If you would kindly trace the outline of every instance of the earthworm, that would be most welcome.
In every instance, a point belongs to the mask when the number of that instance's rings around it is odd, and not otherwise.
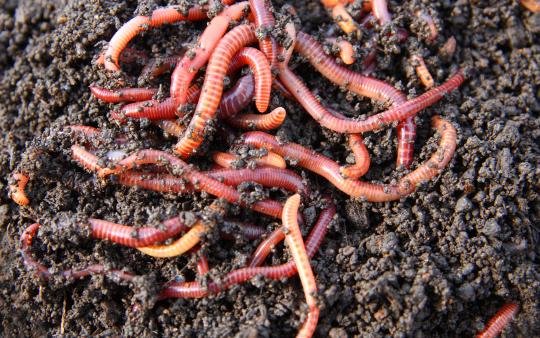
[[[417,17],[424,21],[427,25],[429,29],[429,32],[428,41],[433,41],[437,38],[438,34],[438,30],[432,16],[424,11],[421,10],[416,12]]]
[[[155,78],[164,73],[173,70],[180,58],[179,56],[169,56],[165,57],[160,57],[151,59],[143,68],[139,76],[139,80],[146,80]]]
[[[327,8],[332,8],[338,4],[352,3],[355,1],[353,0],[321,0],[321,3]]]
[[[186,128],[175,121],[173,120],[159,120],[154,123],[164,131],[169,134],[176,137],[180,137],[184,132]]]
[[[261,157],[257,157],[253,158],[256,164],[260,166],[266,166],[283,169],[286,168],[286,163],[283,157],[271,152],[268,153],[268,154]],[[234,162],[241,160],[235,155],[230,153],[222,152],[214,152],[212,155],[212,160],[217,164],[222,167],[227,168],[234,168]]]
[[[334,20],[345,33],[349,34],[353,33],[357,35],[361,34],[353,19],[348,12],[345,7],[342,3],[337,3],[332,9],[332,16]]]
[[[231,21],[236,20],[242,17],[247,6],[247,2],[241,2],[225,9],[218,15],[212,19],[199,38],[194,50],[186,52],[182,59],[176,65],[171,77],[170,97],[173,98],[177,105],[181,105],[187,103],[187,91],[190,86],[191,82],[197,74],[200,68],[205,65],[226,32]]]
[[[135,49],[126,47],[122,51],[119,56],[119,61],[130,64],[130,63],[145,64],[148,62],[148,55],[146,52],[137,50]],[[98,65],[104,65],[105,59],[106,49],[98,57],[95,63]]]
[[[388,5],[387,0],[373,0],[371,1],[372,7],[372,12],[374,17],[378,20],[380,25],[385,25],[391,22],[391,16],[388,9]]]
[[[239,25],[226,34],[220,41],[211,57],[208,65],[201,95],[194,114],[187,131],[184,135],[178,142],[174,150],[183,158],[187,158],[194,153],[204,140],[206,132],[205,130],[208,124],[214,117],[222,96],[223,88],[223,81],[229,64],[232,58],[242,47],[255,41],[256,37],[252,27],[248,25]]]
[[[284,121],[286,117],[286,110],[282,107],[278,107],[271,112],[266,114],[240,114],[230,118],[226,120],[227,123],[237,128],[246,130],[271,130],[276,129],[280,127]]]
[[[158,92],[158,88],[123,88],[111,90],[95,86],[89,86],[90,90],[95,97],[101,100],[109,103],[113,103],[128,102],[149,100]]]
[[[298,332],[297,337],[312,337],[315,331],[318,321],[320,310],[316,300],[317,290],[316,280],[314,276],[309,257],[307,253],[305,244],[297,221],[301,198],[298,193],[288,198],[284,206],[282,219],[284,226],[287,230],[285,241],[290,251],[297,268],[299,277],[304,290],[306,300],[309,310],[308,315],[306,320]]]
[[[17,183],[9,185],[9,193],[12,200],[21,206],[25,206],[29,204],[29,199],[24,191],[26,186],[29,181],[29,176],[21,172],[17,172],[12,175],[12,177]]]
[[[522,5],[529,10],[536,13],[540,12],[540,1],[538,0],[520,0],[521,5]]]
[[[206,15],[199,6],[195,6],[189,9],[187,16],[183,15],[181,10],[177,7],[172,6],[154,10],[151,16],[136,16],[123,25],[112,37],[105,52],[104,63],[106,69],[112,71],[121,71],[118,62],[119,56],[124,49],[131,40],[142,31],[152,27],[156,27],[166,23],[171,23],[182,20],[196,21],[206,18]]]
[[[233,221],[229,220],[225,220],[220,228],[220,236],[225,239],[232,240],[236,239],[237,236],[240,236],[249,240],[254,240],[259,238],[267,232],[265,228],[248,223]]]
[[[265,238],[259,245],[252,255],[250,262],[248,267],[257,267],[261,265],[270,253],[278,244],[282,242],[285,237],[285,234],[283,226],[275,230],[270,233],[270,235]]]
[[[100,158],[82,147],[78,145],[71,145],[72,158],[86,169],[92,172],[96,172],[104,169],[101,162],[102,162]]]
[[[202,221],[197,221],[190,229],[187,233],[172,243],[167,245],[156,245],[140,247],[137,247],[138,250],[144,253],[153,257],[159,258],[163,258],[174,257],[182,254],[188,251],[198,244],[200,240],[202,235],[206,232],[206,227]]]
[[[274,17],[268,5],[271,1],[259,0],[249,0],[249,4],[251,11],[254,15],[255,25],[257,31],[257,35],[259,39],[259,45],[260,49],[266,56],[272,66],[276,65],[277,59],[277,45],[273,37],[271,37],[271,31],[275,23]]]
[[[427,89],[432,88],[434,84],[434,80],[429,71],[425,63],[423,58],[419,55],[413,55],[411,58],[411,62],[414,67],[417,74],[417,75],[422,83]]]
[[[34,223],[25,229],[20,238],[21,246],[21,254],[23,259],[23,263],[27,269],[36,271],[38,277],[47,280],[53,276],[48,267],[34,259],[30,250],[33,238],[36,234],[40,226],[40,223]],[[120,279],[127,281],[131,281],[135,276],[121,270],[109,269],[100,264],[94,264],[82,269],[72,269],[58,272],[54,275],[59,275],[66,279],[76,279],[95,274],[110,274]]]
[[[267,278],[277,280],[292,276],[298,271],[294,260],[287,263],[275,266],[251,267],[243,268],[231,271],[221,278],[219,282],[211,282],[206,289],[198,283],[178,283],[174,282],[166,284],[159,294],[158,299],[173,298],[198,298],[206,296],[208,292],[217,293],[229,288],[234,285],[242,283],[258,275],[261,275]],[[306,241],[306,250],[309,257],[313,257],[318,250],[328,230],[328,227],[336,212],[335,204],[331,203],[321,213],[317,221],[313,227]]]
[[[229,67],[228,73],[234,73],[245,65],[248,65],[252,71],[255,82],[255,98],[256,106],[259,112],[265,112],[267,109],[269,104],[272,85],[272,75],[269,62],[264,53],[252,47],[245,47],[238,51],[234,56]]]
[[[187,233],[172,243],[165,245],[155,245],[136,248],[142,252],[153,257],[160,258],[165,258],[178,256],[192,249],[196,245],[197,245],[207,230],[207,225],[201,220],[197,220]],[[214,201],[208,208],[222,217],[226,210],[219,204],[221,203]]]
[[[151,100],[136,102],[125,105],[121,108],[120,113],[123,116],[133,118],[145,118],[153,120],[168,119],[175,118],[179,114],[178,107],[175,103],[173,98],[167,98],[164,100]],[[201,91],[198,85],[194,85],[189,88],[187,95],[188,103],[192,103],[196,101],[200,95]]]
[[[100,177],[124,172],[131,169],[136,166],[146,164],[169,165],[174,173],[182,172],[182,178],[183,178],[199,189],[217,197],[222,198],[232,203],[238,203],[243,206],[247,204],[242,201],[240,193],[228,186],[200,172],[186,164],[185,162],[173,155],[162,151],[147,149],[138,151],[117,163],[113,169],[109,168],[105,168],[95,169]],[[251,209],[276,218],[280,217],[282,210],[281,204],[275,201],[268,200],[259,201],[247,206]]]
[[[479,333],[476,337],[479,338],[494,338],[498,336],[504,329],[509,322],[512,321],[519,309],[518,305],[514,303],[505,303],[501,308],[489,321],[483,331]]]
[[[460,70],[449,79],[441,86],[434,88],[423,94],[415,98],[394,106],[384,112],[373,115],[363,120],[357,120],[345,118],[338,118],[334,116],[325,109],[299,78],[287,68],[280,71],[280,78],[285,85],[313,118],[323,126],[334,131],[344,133],[359,133],[378,129],[395,121],[403,120],[413,116],[423,109],[433,104],[441,99],[447,94],[458,87],[464,80],[463,72]]]
[[[151,245],[160,242],[162,242],[181,233],[188,229],[180,217],[174,217],[162,222],[164,229],[149,227],[135,228],[135,227],[118,224],[103,220],[90,218],[88,221],[91,228],[93,238],[110,240],[115,243],[130,247],[139,247]]]
[[[340,171],[343,176],[347,178],[357,179],[365,175],[369,169],[370,165],[370,157],[367,148],[364,143],[361,134],[351,134],[347,137],[349,137],[348,142],[355,159],[355,164],[340,167]]]
[[[94,127],[82,125],[69,125],[64,128],[72,131],[84,135],[88,137],[94,137],[101,133],[100,129]]]
[[[289,91],[282,83],[282,82],[277,79],[274,79],[273,84],[273,88],[281,93],[281,95],[288,99],[294,99],[294,97]]]
[[[339,54],[340,58],[345,64],[350,65],[354,63],[355,62],[354,49],[352,45],[349,41],[342,39],[339,40],[335,39],[326,39],[329,41],[333,44],[336,45],[339,49]]]
[[[392,86],[382,81],[370,77],[364,76],[339,65],[329,56],[324,51],[323,47],[319,42],[309,35],[302,32],[298,32],[295,46],[295,50],[308,59],[311,65],[332,82],[339,86],[343,87],[359,95],[368,97],[383,103],[401,103],[407,100],[403,93]],[[294,95],[294,91],[282,80],[286,86]]]
[[[235,115],[239,112],[247,107],[252,101],[255,91],[255,84],[253,76],[251,74],[247,74],[239,79],[233,87],[224,94],[219,105],[219,109],[217,113],[218,118],[222,119],[226,119]]]
[[[440,118],[434,117],[434,126],[441,134],[440,146],[428,161],[401,179],[397,185],[389,185],[377,184],[344,178],[341,175],[338,164],[332,160],[314,151],[293,143],[281,144],[274,136],[261,132],[249,132],[242,135],[241,143],[269,150],[296,161],[298,165],[323,177],[343,192],[353,197],[361,197],[372,202],[382,202],[396,200],[405,195],[412,193],[418,183],[432,178],[444,168],[452,157],[455,149],[456,141],[456,131],[450,123]]]
[[[209,270],[209,266],[208,261],[205,255],[203,254],[199,254],[199,257],[197,261],[197,275],[202,276],[204,276]]]
[[[414,116],[399,123],[397,127],[397,148],[396,167],[400,167],[409,168],[413,160],[414,147],[414,143],[416,138],[416,125],[414,121]]]

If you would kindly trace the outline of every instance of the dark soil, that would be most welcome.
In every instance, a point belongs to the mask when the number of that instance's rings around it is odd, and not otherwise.
[[[406,44],[397,45],[384,31],[368,32],[360,39],[352,39],[362,57],[373,34],[379,41],[378,67],[373,75],[403,89],[411,98],[424,91],[408,61],[411,53],[422,53],[437,83],[441,83],[459,66],[467,67],[469,80],[456,92],[418,115],[418,137],[413,168],[430,156],[438,144],[429,122],[432,115],[441,114],[458,128],[458,149],[449,167],[442,174],[399,202],[374,204],[351,199],[314,174],[302,172],[315,192],[330,193],[338,204],[338,217],[314,261],[322,310],[317,332],[321,336],[473,336],[507,300],[520,303],[520,313],[503,335],[529,337],[540,335],[539,203],[540,141],[540,15],[528,12],[515,1],[438,1],[416,0],[404,5],[390,3],[396,27],[405,27],[411,34]],[[99,181],[70,160],[71,137],[60,132],[66,124],[90,124],[110,131],[111,138],[120,131],[129,134],[129,148],[156,147],[169,150],[175,139],[166,139],[150,123],[132,122],[122,129],[110,123],[107,115],[111,107],[90,97],[89,84],[110,82],[106,73],[91,63],[118,27],[137,13],[146,13],[168,1],[20,1],[0,0],[0,126],[2,133],[0,160],[0,231],[1,235],[0,312],[1,336],[84,335],[165,336],[293,336],[303,320],[306,308],[298,278],[279,282],[257,279],[218,295],[199,300],[170,300],[152,304],[150,299],[158,284],[171,279],[192,280],[195,256],[158,260],[141,255],[138,251],[89,238],[83,225],[89,216],[129,224],[154,224],[183,210],[199,212],[213,200],[206,195],[169,196],[119,186],[110,181]],[[42,283],[24,268],[18,252],[18,240],[23,229],[35,220],[43,224],[32,248],[40,260],[58,270],[100,262],[144,276],[129,285],[101,275],[79,281]],[[344,137],[321,128],[301,107],[276,95],[271,106],[284,105],[290,115],[278,135],[316,149],[344,163],[348,155]],[[293,67],[326,104],[349,115],[372,113],[381,108],[331,85],[302,60],[294,58]],[[132,45],[151,54],[173,54],[195,40],[205,23],[169,25],[137,37]],[[364,135],[374,163],[366,179],[389,182],[404,173],[395,169],[395,127]],[[257,244],[247,241],[223,242],[211,233],[203,246],[212,266],[211,278],[243,265]],[[298,11],[302,29],[320,37],[342,35],[318,1],[291,1]],[[27,189],[31,205],[20,208],[6,196],[11,172],[19,168],[32,174]],[[414,15],[419,8],[430,11],[441,32],[435,42],[426,41],[427,27]],[[246,218],[272,229],[276,222],[233,207],[230,218]],[[440,47],[453,34],[459,47],[451,59],[440,54]],[[280,248],[268,262],[274,264],[288,259],[287,252]],[[140,66],[124,67],[127,74],[136,75]],[[208,164],[206,157],[191,160],[200,167]],[[313,214],[317,194],[305,206]],[[208,146],[216,150],[223,142],[217,139]],[[159,80],[167,94],[167,75]],[[287,1],[275,1],[278,13]],[[285,194],[270,193],[284,200]]]

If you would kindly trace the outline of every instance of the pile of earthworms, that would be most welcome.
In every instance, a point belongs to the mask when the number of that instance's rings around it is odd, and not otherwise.
[[[356,63],[353,46],[346,39],[338,38],[327,41],[338,48],[341,61],[337,62],[314,37],[298,30],[294,23],[295,9],[290,6],[280,39],[272,32],[277,27],[271,3],[261,0],[238,2],[226,0],[221,3],[212,1],[207,5],[196,5],[188,9],[173,6],[156,9],[148,16],[139,15],[124,24],[114,35],[96,62],[111,75],[121,74],[120,62],[129,63],[142,59],[145,65],[139,78],[144,82],[171,71],[170,95],[167,99],[158,98],[159,88],[125,87],[123,79],[112,89],[91,85],[90,90],[95,98],[108,103],[125,104],[110,114],[110,118],[120,125],[131,119],[147,119],[168,134],[179,138],[173,150],[141,149],[129,153],[121,147],[127,141],[121,136],[114,139],[115,149],[97,149],[91,141],[105,136],[95,127],[79,125],[66,126],[64,131],[73,137],[72,159],[82,167],[102,179],[114,177],[111,181],[126,186],[173,194],[204,192],[217,198],[197,220],[188,224],[181,215],[163,221],[160,227],[133,227],[91,217],[87,222],[93,238],[108,240],[158,258],[172,257],[199,250],[201,239],[213,224],[234,223],[235,234],[253,240],[263,238],[246,267],[229,272],[215,281],[169,282],[164,284],[154,299],[181,298],[199,298],[218,293],[257,276],[273,279],[281,279],[299,274],[309,311],[297,336],[310,337],[315,331],[319,316],[316,279],[309,262],[320,246],[337,209],[330,198],[323,197],[326,204],[304,241],[299,226],[305,222],[299,207],[310,199],[310,192],[305,180],[294,171],[287,168],[287,162],[317,174],[349,196],[372,202],[395,201],[414,192],[418,185],[438,175],[452,159],[456,146],[456,130],[450,122],[438,116],[433,117],[433,127],[440,135],[439,147],[428,160],[392,184],[371,183],[360,180],[369,170],[371,159],[361,134],[397,124],[398,143],[396,166],[409,168],[413,160],[413,147],[416,133],[415,116],[460,86],[466,78],[461,68],[437,88],[421,55],[412,55],[411,62],[427,92],[411,99],[391,85],[367,75],[376,67],[376,48],[362,60],[363,72],[355,72],[344,66]],[[267,114],[273,89],[288,99],[298,102],[320,125],[334,132],[345,134],[356,164],[340,166],[335,160],[295,143],[285,142],[266,132],[279,128],[287,117],[286,109],[277,107]],[[363,119],[351,118],[325,107],[288,65],[294,51],[303,57],[322,75],[333,83],[353,93],[388,106],[386,110]],[[207,19],[208,24],[193,47],[182,56],[148,58],[145,53],[126,47],[142,31],[181,21],[201,21]],[[392,25],[392,19],[385,0],[363,1],[360,16],[354,17],[348,12],[348,0],[321,0],[340,28],[349,36],[380,26]],[[32,240],[41,225],[34,223],[21,235],[21,252],[25,266],[45,280],[55,277],[74,279],[96,274],[105,274],[130,282],[136,275],[97,264],[82,269],[53,272],[31,255]],[[204,172],[185,162],[197,155],[205,155],[203,144],[223,125],[249,131],[240,135],[232,145],[231,151],[209,153],[216,167]],[[268,235],[263,227],[226,220],[227,207],[223,200],[283,221],[283,225]],[[283,206],[278,200],[265,199],[248,202],[236,188],[246,182],[255,182],[267,188],[281,188],[292,193]],[[517,304],[507,304],[486,328],[483,337],[491,337],[501,332],[505,324],[517,313]],[[9,196],[18,204],[23,206],[31,203],[24,190],[30,176],[20,171],[14,174]],[[263,266],[267,257],[282,240],[289,248],[292,260],[282,265]],[[238,168],[237,163],[243,159],[232,151],[240,146],[259,150],[248,168]],[[420,11],[416,14],[425,22],[429,31],[427,39],[436,40],[438,29],[429,13]],[[208,260],[199,252],[197,274],[204,277],[209,271]],[[398,42],[407,39],[408,33],[401,28],[388,33]],[[451,55],[456,50],[456,41],[452,36],[441,48]],[[236,84],[224,93],[225,77],[237,78]],[[259,114],[240,114],[254,101]],[[195,83],[199,75],[203,77],[202,87]],[[246,65],[251,71],[238,75]]]

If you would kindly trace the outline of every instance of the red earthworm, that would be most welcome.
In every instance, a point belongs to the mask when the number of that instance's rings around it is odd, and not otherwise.
[[[204,276],[209,270],[209,266],[208,261],[205,255],[203,254],[199,254],[199,257],[197,261],[197,274],[200,276]]]
[[[518,305],[514,303],[505,303],[501,308],[489,321],[482,332],[481,332],[475,337],[480,338],[494,338],[498,336],[504,329],[513,319],[517,313],[519,309]]]
[[[159,120],[154,123],[164,131],[169,134],[176,137],[180,137],[184,132],[186,128],[175,121],[173,120]]]
[[[428,38],[429,41],[433,41],[437,38],[438,34],[438,30],[432,16],[424,11],[421,10],[416,12],[417,17],[418,17],[426,23],[428,27],[430,32]]]
[[[286,117],[286,110],[282,107],[278,107],[271,112],[266,114],[240,114],[230,118],[226,120],[227,123],[237,128],[246,130],[271,130],[276,129],[280,127],[284,121]]]
[[[361,34],[361,33],[353,19],[348,12],[345,7],[342,3],[337,3],[332,9],[332,16],[334,20],[345,33],[349,34],[353,33],[357,35]]]
[[[413,160],[414,147],[414,143],[416,138],[416,125],[414,121],[414,117],[410,117],[404,121],[400,122],[397,127],[397,135],[398,139],[397,144],[397,150],[396,165],[399,169],[399,167],[409,168]]]
[[[267,232],[265,228],[248,223],[234,221],[228,220],[224,220],[222,225],[220,228],[220,237],[229,240],[234,240],[238,236],[245,238],[249,240],[254,240],[259,238]]]
[[[433,128],[438,130],[441,135],[441,139],[437,151],[432,155],[430,159],[421,165],[416,169],[405,176],[398,182],[400,194],[411,194],[419,183],[430,180],[442,171],[447,165],[453,156],[456,146],[456,131],[452,124],[438,116],[434,116],[432,120]]]
[[[285,236],[284,227],[280,227],[275,230],[261,242],[257,248],[252,255],[250,262],[248,267],[257,267],[261,265],[273,249],[280,243],[284,240]]]
[[[307,252],[297,220],[301,199],[300,195],[296,194],[288,198],[284,206],[282,219],[284,226],[287,230],[285,241],[290,251],[297,268],[299,277],[304,290],[304,293],[309,310],[308,315],[306,320],[298,332],[297,337],[312,337],[315,331],[318,321],[320,310],[316,300],[317,290],[316,280],[311,266],[310,259]]]
[[[148,56],[146,52],[137,50],[135,49],[126,47],[122,51],[119,56],[119,61],[130,64],[130,63],[145,64],[148,62]],[[105,58],[106,50],[100,54],[95,63],[102,66],[105,62]]]
[[[423,85],[427,88],[432,88],[434,84],[434,80],[429,71],[425,63],[423,58],[419,55],[413,55],[411,58],[411,62],[414,67],[417,74]]]
[[[158,92],[158,88],[123,88],[111,90],[104,88],[93,86],[89,86],[90,90],[95,97],[101,100],[109,103],[113,103],[128,102],[149,100]]]
[[[254,182],[269,188],[283,188],[292,192],[296,192],[301,193],[307,196],[309,192],[308,188],[297,174],[289,170],[273,168],[258,168],[254,169],[218,169],[201,172],[217,180],[222,180],[224,184],[231,186],[237,186],[242,183],[247,182]],[[166,174],[153,174],[129,171],[120,175],[118,179],[118,183],[128,186],[136,186],[145,189],[159,192],[178,193],[185,193],[197,190],[194,186],[183,179],[175,176]]]
[[[229,288],[234,285],[242,283],[258,275],[261,275],[267,278],[277,280],[293,276],[298,271],[294,261],[290,261],[287,263],[275,266],[251,267],[238,269],[230,272],[221,278],[219,282],[211,282],[206,289],[198,283],[176,283],[174,282],[166,284],[159,294],[158,299],[173,298],[198,298],[206,296],[208,292],[217,293]],[[316,223],[313,227],[306,241],[306,250],[309,257],[313,257],[318,250],[327,232],[329,223],[331,222],[336,212],[335,206],[332,202],[329,206],[322,211]]]
[[[46,280],[53,276],[48,267],[34,259],[30,250],[33,238],[40,226],[40,223],[35,223],[26,228],[20,238],[21,246],[21,253],[24,265],[30,270],[36,270],[37,276]],[[96,265],[91,265],[83,269],[72,269],[55,273],[67,279],[76,279],[95,274],[111,274],[122,280],[130,281],[136,276],[120,270],[109,269],[100,264],[94,264]]]
[[[150,100],[132,103],[125,105],[121,108],[120,114],[123,116],[133,118],[147,118],[152,120],[169,119],[177,117],[179,113],[179,109],[172,98],[168,98],[164,100]],[[196,101],[200,95],[201,91],[198,85],[194,85],[189,88],[187,95],[188,103],[192,103]]]
[[[298,161],[298,165],[322,176],[343,192],[353,197],[361,197],[373,202],[382,202],[396,200],[405,195],[412,193],[418,183],[432,178],[444,168],[452,157],[455,149],[456,141],[456,131],[450,123],[437,117],[434,121],[434,127],[442,134],[439,148],[431,158],[415,170],[401,179],[397,185],[389,185],[377,184],[344,178],[341,175],[338,164],[332,160],[314,151],[293,143],[285,144],[280,144],[274,136],[260,132],[249,132],[242,135],[242,143],[275,152],[282,156]]]
[[[240,193],[228,186],[196,170],[185,163],[185,162],[173,155],[162,151],[147,149],[138,151],[117,163],[113,169],[109,168],[104,168],[97,170],[100,177],[112,174],[117,174],[129,170],[138,165],[148,164],[169,165],[173,172],[183,172],[182,177],[201,190],[218,197],[226,200],[232,203],[238,203],[243,206],[247,204],[242,201]],[[265,200],[256,202],[247,206],[254,210],[276,218],[280,217],[282,209],[281,204],[275,201],[269,200]]]
[[[423,109],[433,104],[441,99],[447,94],[458,87],[464,80],[463,72],[460,70],[449,79],[441,86],[434,88],[423,94],[415,98],[394,106],[386,111],[370,116],[363,120],[357,120],[345,118],[338,118],[329,113],[318,101],[301,80],[294,73],[286,68],[280,71],[280,78],[290,91],[312,117],[323,126],[334,131],[344,133],[359,133],[378,129],[395,121],[403,120],[413,116]]]
[[[222,96],[223,86],[223,82],[229,62],[239,49],[255,41],[256,37],[252,27],[248,25],[241,25],[236,27],[226,34],[220,41],[211,57],[207,68],[201,96],[197,105],[193,119],[191,121],[187,131],[184,135],[178,142],[174,150],[183,158],[187,158],[193,154],[204,140],[205,134],[205,130],[208,124],[214,117]]]
[[[12,177],[17,183],[9,185],[9,194],[12,200],[21,206],[25,206],[29,204],[29,199],[24,191],[29,180],[29,176],[21,172],[17,172],[12,175]]]
[[[264,53],[252,47],[245,47],[238,51],[231,61],[229,68],[228,73],[234,73],[245,65],[249,66],[253,73],[255,84],[255,96],[256,106],[259,112],[265,112],[268,107],[270,99],[270,94],[272,86],[272,75],[269,62]]]
[[[178,106],[187,103],[187,90],[200,68],[205,65],[228,29],[230,22],[238,19],[242,17],[247,6],[247,2],[241,2],[225,9],[218,15],[212,19],[199,38],[196,47],[193,51],[186,52],[184,56],[177,64],[172,74],[171,79],[170,95]]]
[[[151,59],[143,68],[139,76],[139,80],[146,80],[155,78],[162,74],[166,72],[172,71],[175,67],[180,58],[179,56],[169,56],[165,57],[159,57]]]
[[[355,159],[355,164],[340,167],[340,172],[344,177],[349,178],[357,179],[365,175],[369,169],[370,165],[370,157],[367,149],[360,134],[349,134],[349,147],[350,147]]]
[[[218,118],[222,119],[226,119],[235,115],[239,112],[247,107],[252,101],[255,91],[255,84],[253,75],[249,74],[240,78],[233,87],[224,94],[219,105],[219,109],[217,113]]]
[[[162,222],[163,229],[148,227],[137,228],[129,226],[113,223],[108,221],[90,218],[88,221],[91,228],[93,238],[110,240],[115,243],[130,247],[140,247],[162,242],[187,230],[189,228],[182,221],[181,217],[174,217]]]
[[[172,7],[159,8],[153,11],[151,16],[136,16],[123,25],[113,36],[105,53],[104,61],[105,69],[113,71],[120,71],[118,60],[121,53],[130,41],[132,39],[142,31],[152,27],[156,27],[166,23],[172,23],[176,21],[185,20],[195,21],[205,19],[206,15],[199,6],[195,6],[188,10],[187,16],[183,15],[181,10],[177,7],[171,6]]]
[[[283,169],[286,168],[286,163],[284,159],[280,156],[274,153],[270,152],[268,154],[261,157],[257,157],[253,158],[256,164],[260,166],[266,166]],[[222,152],[214,152],[212,155],[212,160],[217,164],[222,167],[227,168],[234,168],[234,162],[240,161],[237,156],[230,153]]]
[[[338,47],[339,51],[339,55],[341,59],[345,64],[350,65],[354,63],[355,61],[354,50],[353,46],[349,41],[342,39],[339,40],[334,38],[328,38],[327,41]]]
[[[372,5],[372,12],[374,17],[378,20],[380,25],[385,25],[391,22],[391,16],[388,9],[388,5],[387,0],[373,0],[371,1]]]
[[[540,1],[538,0],[520,0],[521,5],[528,9],[529,10],[536,13],[540,12]]]
[[[302,32],[298,32],[295,46],[295,50],[308,59],[312,66],[332,82],[362,96],[366,96],[380,102],[393,103],[401,103],[407,100],[403,93],[392,86],[382,81],[369,77],[367,77],[336,64],[334,60],[324,52],[322,45],[308,34]],[[289,90],[294,94],[294,91],[282,80]]]
[[[101,133],[100,129],[94,127],[82,125],[69,125],[64,128],[68,129],[77,133],[79,133],[89,137],[94,137],[100,134]]]
[[[104,169],[101,163],[101,159],[95,155],[78,145],[72,145],[71,149],[72,153],[72,158],[76,161],[86,169],[93,172],[96,172]]]
[[[264,0],[249,0],[250,9],[254,16],[255,26],[257,30],[257,34],[259,39],[259,45],[260,49],[266,56],[273,68],[276,64],[277,60],[277,45],[274,38],[271,35],[271,31],[275,23],[274,17],[269,7],[270,3]]]
[[[167,245],[154,245],[141,247],[137,247],[138,250],[150,256],[158,258],[165,258],[178,256],[188,251],[198,244],[200,240],[202,235],[206,232],[206,227],[202,221],[197,221],[190,229],[187,233],[172,243]]]

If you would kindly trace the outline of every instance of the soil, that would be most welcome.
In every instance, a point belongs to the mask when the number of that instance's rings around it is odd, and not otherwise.
[[[540,130],[540,15],[531,13],[514,1],[443,1],[414,0],[401,5],[392,0],[389,6],[394,18],[393,26],[409,30],[408,42],[397,44],[385,30],[367,31],[359,38],[350,38],[362,60],[373,36],[378,42],[379,52],[374,76],[390,82],[413,98],[424,91],[409,62],[412,53],[422,54],[437,83],[442,83],[459,65],[467,68],[468,80],[456,92],[417,115],[418,132],[413,169],[435,150],[438,138],[430,127],[430,117],[439,113],[458,128],[458,148],[453,160],[443,173],[398,202],[376,204],[348,198],[321,178],[298,169],[315,193],[304,205],[310,216],[319,211],[315,203],[319,193],[330,193],[338,205],[338,215],[312,264],[317,278],[322,311],[317,331],[318,336],[342,337],[363,336],[473,336],[506,301],[520,304],[519,314],[502,336],[540,336],[539,198]],[[134,121],[120,128],[107,119],[112,107],[91,97],[88,87],[91,83],[110,84],[115,81],[92,62],[115,31],[132,17],[170,3],[158,0],[124,1],[0,0],[0,170],[0,236],[0,315],[2,336],[86,335],[247,337],[293,336],[307,313],[299,279],[270,281],[258,278],[218,295],[198,300],[151,301],[158,284],[172,279],[194,280],[195,255],[171,259],[152,259],[132,249],[89,238],[84,222],[90,216],[133,225],[155,224],[182,211],[199,212],[213,200],[207,195],[173,196],[122,187],[111,181],[99,180],[70,160],[69,151],[73,139],[61,130],[67,124],[93,125],[108,131],[111,139],[121,131],[129,137],[127,148],[156,147],[167,150],[175,143],[146,121]],[[130,285],[101,275],[81,280],[41,282],[23,266],[18,250],[20,233],[36,220],[42,225],[32,247],[36,257],[56,271],[101,262],[142,276]],[[271,107],[284,106],[289,116],[277,134],[281,137],[303,144],[344,163],[351,159],[343,136],[321,128],[299,105],[275,94]],[[351,116],[374,113],[383,107],[349,94],[327,81],[297,56],[290,63],[326,105]],[[173,55],[195,40],[205,23],[181,23],[146,32],[129,45],[153,55]],[[401,176],[405,170],[395,170],[395,127],[365,134],[373,165],[365,179],[389,182]],[[210,233],[202,246],[211,264],[210,279],[244,265],[257,243],[244,240],[228,243]],[[299,16],[298,28],[321,38],[343,35],[318,1],[274,1],[277,14],[284,15],[284,3],[294,4]],[[6,196],[11,173],[18,169],[29,173],[31,178],[26,190],[32,203],[20,208]],[[233,207],[228,215],[274,229],[276,221]],[[432,14],[440,33],[436,41],[428,41],[428,28],[415,14],[420,8]],[[455,55],[447,56],[439,50],[451,35],[458,41]],[[140,65],[124,66],[126,82],[134,84]],[[274,264],[288,260],[288,252],[279,247],[267,263]],[[206,146],[211,149],[226,149],[218,136]],[[208,167],[206,155],[190,160],[198,167]],[[167,74],[158,81],[168,94]],[[272,197],[284,200],[286,194],[271,192]],[[105,139],[99,146],[105,149],[110,144]],[[360,61],[350,68],[361,70]],[[259,188],[247,187],[259,195]]]

